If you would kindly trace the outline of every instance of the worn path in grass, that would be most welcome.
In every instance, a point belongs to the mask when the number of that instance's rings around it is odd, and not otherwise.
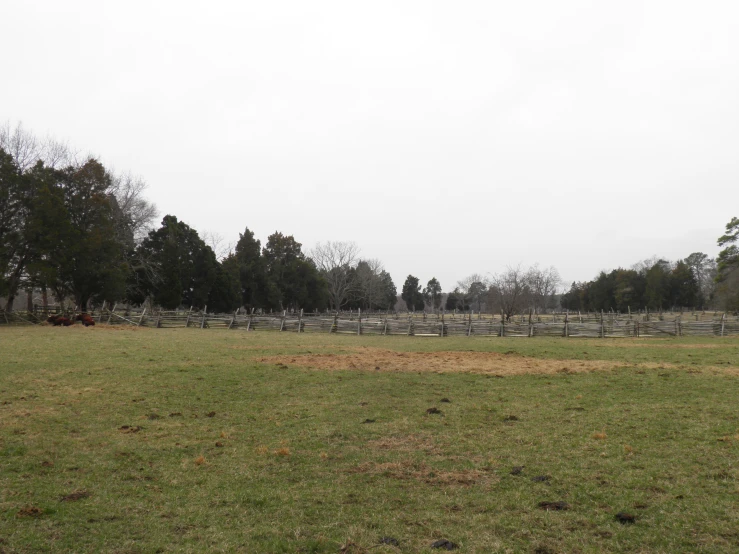
[[[739,339],[606,340],[363,337],[213,330],[122,330],[97,327],[0,329],[0,552],[432,552],[431,543],[445,538],[465,552],[735,552],[738,548],[739,379],[735,376]],[[408,367],[350,367],[364,354],[414,360]],[[462,369],[423,365],[439,357],[452,366],[456,356],[471,362]],[[530,371],[504,373],[507,361],[529,363]],[[344,357],[348,365],[324,369],[317,361]],[[492,370],[478,371],[486,352],[495,352]],[[569,510],[544,510],[539,503],[562,501]],[[615,514],[634,515],[635,523],[620,523]],[[538,371],[560,365],[584,370]],[[398,545],[379,544],[381,537],[397,538]]]

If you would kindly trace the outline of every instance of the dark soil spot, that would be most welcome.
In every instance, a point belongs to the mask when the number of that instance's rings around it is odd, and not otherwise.
[[[508,422],[518,421],[519,419],[517,416],[513,415],[509,415],[505,417],[504,416],[503,421]]]
[[[180,412],[174,412],[169,414],[169,417],[182,417],[182,413]]]
[[[449,403],[451,402],[450,399],[449,399],[445,397],[440,400],[441,403]]]
[[[37,507],[33,506],[27,506],[18,511],[16,515],[18,517],[32,517],[36,518],[43,515],[43,511]]]
[[[219,441],[215,443],[215,446],[218,447],[222,447],[225,445],[221,442]]]
[[[620,512],[615,515],[615,519],[622,524],[633,524],[636,520],[635,516],[626,512]]]
[[[151,420],[156,420],[161,419],[161,416],[155,413],[152,413],[148,415],[148,419]]]
[[[431,548],[448,550],[449,551],[457,549],[458,545],[450,541],[445,539],[441,539],[431,544]]]
[[[543,545],[540,545],[535,548],[533,552],[535,553],[533,554],[555,554],[555,551],[548,547]]]
[[[399,542],[398,540],[392,537],[381,537],[379,540],[379,544],[386,544],[398,547],[400,543]]]
[[[133,426],[124,425],[119,428],[119,430],[125,433],[136,433],[143,429],[142,427],[138,426]]]
[[[207,414],[206,413],[206,417],[212,418],[213,417],[216,415],[216,412],[212,411]]]
[[[567,502],[561,501],[543,501],[538,504],[539,509],[540,508],[548,511],[552,510],[557,511],[567,510],[571,507]]]
[[[443,412],[437,408],[435,407],[433,407],[426,410],[427,415],[428,414],[442,414]]]
[[[374,369],[378,371],[380,370],[380,367],[379,366],[375,366],[375,367]]]
[[[607,531],[597,531],[595,534],[596,536],[607,539],[612,538],[613,534],[611,532]]]
[[[520,475],[522,472],[525,466],[514,466],[511,471],[510,474],[513,475]]]
[[[634,506],[635,509],[644,509],[648,508],[648,505],[643,503],[635,503]]]
[[[67,501],[77,501],[86,498],[90,497],[90,493],[86,491],[77,491],[62,497],[61,500],[62,502]]]
[[[50,461],[43,461],[41,464],[42,467],[54,467],[54,463]]]
[[[359,403],[360,406],[364,406],[368,405],[368,402],[364,401]]]
[[[366,424],[374,423],[377,421],[373,419],[366,419],[361,423]]]
[[[532,481],[537,482],[546,482],[550,480],[552,476],[546,475],[540,475],[532,478]]]

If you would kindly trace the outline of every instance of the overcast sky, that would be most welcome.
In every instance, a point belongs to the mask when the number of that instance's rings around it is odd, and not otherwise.
[[[0,1],[0,121],[19,122],[38,135],[51,134],[119,169],[141,175],[149,184],[148,196],[164,214],[174,214],[201,232],[214,231],[234,242],[247,225],[263,242],[275,230],[294,235],[307,251],[319,240],[357,241],[365,257],[381,259],[399,287],[410,272],[425,282],[436,275],[445,291],[471,273],[497,272],[509,265],[556,265],[565,281],[592,279],[599,270],[627,266],[654,254],[676,260],[696,251],[717,254],[716,239],[732,216],[739,216],[739,4],[735,0],[581,1],[270,1]]]

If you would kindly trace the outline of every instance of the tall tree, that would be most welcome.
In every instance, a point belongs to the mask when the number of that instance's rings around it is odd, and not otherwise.
[[[227,256],[224,260],[216,265],[216,276],[208,297],[208,306],[211,311],[219,313],[231,312],[237,309],[241,306],[241,289],[239,275],[239,265],[236,255],[232,254]]]
[[[688,264],[683,261],[678,261],[672,271],[670,277],[670,300],[672,306],[683,308],[686,307],[695,307],[699,298],[699,289],[698,284],[692,269]]]
[[[381,303],[377,306],[383,310],[388,310],[392,309],[397,301],[397,289],[390,275],[387,271],[383,270],[380,275],[382,286],[382,290]]]
[[[254,234],[247,226],[243,234],[239,234],[239,239],[235,247],[235,254],[239,270],[239,279],[241,290],[242,305],[248,310],[264,308],[266,304],[266,271],[261,252],[261,244],[259,240],[254,238]]]
[[[713,296],[715,289],[715,279],[717,270],[716,265],[716,261],[703,252],[694,252],[683,260],[691,269],[696,280],[699,291],[698,302],[697,307],[704,308]]]
[[[648,307],[653,310],[669,308],[671,304],[671,285],[670,280],[671,268],[669,262],[665,260],[658,260],[646,273],[645,299]]]
[[[418,278],[412,275],[408,275],[403,286],[401,297],[404,300],[409,311],[423,310],[424,306],[424,301]]]
[[[724,247],[720,252],[717,258],[717,272],[716,281],[718,285],[718,291],[725,309],[739,310],[739,269],[739,248],[736,243],[739,241],[739,218],[733,217],[730,222],[726,224],[725,233],[718,240],[718,245]]]
[[[0,149],[0,296],[9,295],[9,309],[12,310],[13,300],[17,291],[27,260],[28,255],[25,231],[27,224],[33,191],[29,186],[28,180],[23,178],[17,165],[11,155]]]
[[[268,238],[262,253],[266,269],[267,287],[267,301],[270,308],[277,309],[323,309],[326,297],[326,284],[312,260],[306,258],[302,251],[301,244],[292,237],[276,232]]]
[[[217,263],[213,250],[204,243],[195,230],[171,215],[166,215],[162,221],[160,228],[150,232],[139,248],[144,256],[152,260],[157,270],[153,280],[148,282],[148,290],[153,296],[154,302],[169,310],[182,306],[205,307],[213,285],[217,276]]]
[[[438,309],[441,307],[442,289],[438,280],[434,276],[427,284],[423,291],[424,300],[434,309]]]

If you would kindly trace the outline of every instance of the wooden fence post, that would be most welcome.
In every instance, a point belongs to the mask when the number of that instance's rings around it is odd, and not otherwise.
[[[117,306],[117,302],[116,305],[115,303],[113,309],[110,313],[109,311],[109,315],[107,323],[109,325],[111,324],[111,320]]]
[[[297,332],[300,333],[302,330],[302,323],[303,313],[303,309],[301,309],[299,314],[298,323],[298,328]]]
[[[283,310],[283,313],[281,321],[280,331],[283,331],[285,323],[286,317],[286,310]]]
[[[565,314],[564,327],[564,335],[565,337],[569,337],[569,323],[568,319],[569,311],[567,310]]]
[[[471,336],[472,322],[472,318],[473,310],[471,310],[469,316],[468,327],[467,336]]]
[[[723,337],[724,336],[725,328],[725,321],[726,313],[722,314],[721,323],[721,335],[719,336]]]
[[[253,315],[254,313],[254,308],[251,308],[247,325],[247,329],[245,330],[249,331],[251,327]]]
[[[144,308],[140,317],[138,323],[137,327],[140,327],[142,323],[144,316],[146,312],[146,308],[144,305]]]
[[[203,329],[205,324],[207,308],[207,305],[205,305],[203,310],[200,328]]]
[[[362,327],[361,322],[362,322],[361,313],[361,308],[359,308],[358,311],[358,318],[357,335],[361,335],[361,331]],[[425,312],[424,315],[425,317]]]
[[[188,315],[186,321],[186,327],[189,327],[192,310],[192,304],[188,312]]]
[[[237,313],[238,310],[235,310],[232,319],[228,326],[228,329],[230,329],[233,327]]]
[[[605,338],[605,329],[604,312],[605,311],[601,310],[601,338]]]

